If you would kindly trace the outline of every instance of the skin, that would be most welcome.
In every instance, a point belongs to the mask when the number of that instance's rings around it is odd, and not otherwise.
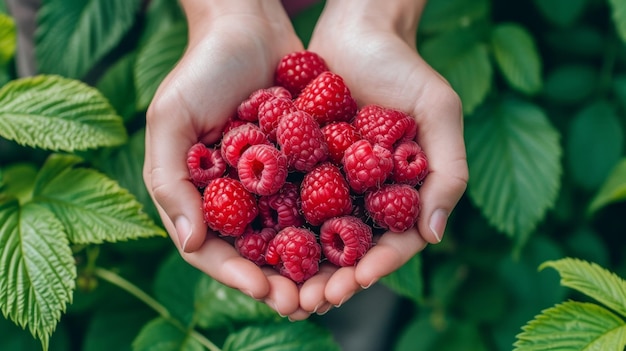
[[[425,1],[401,0],[390,2],[379,0],[328,0],[314,32],[308,49],[324,57],[330,69],[344,78],[359,105],[377,104],[402,110],[414,116],[419,126],[417,139],[429,159],[431,172],[420,189],[422,208],[416,227],[404,233],[385,233],[355,267],[338,268],[322,263],[319,273],[299,286],[270,268],[261,268],[240,256],[233,247],[208,229],[202,218],[200,195],[188,179],[185,156],[189,147],[199,141],[210,144],[220,139],[222,128],[239,103],[255,90],[273,85],[273,71],[281,57],[288,53],[304,49],[279,1],[275,0],[181,0],[189,25],[189,45],[181,60],[160,86],[147,112],[146,152],[144,180],[174,244],[187,262],[219,281],[266,303],[280,314],[294,320],[306,319],[312,313],[322,314],[344,303],[356,293],[396,270],[429,243],[438,243],[442,238],[448,217],[466,189],[468,174],[464,145],[461,102],[449,84],[420,57],[414,44],[417,26]]]

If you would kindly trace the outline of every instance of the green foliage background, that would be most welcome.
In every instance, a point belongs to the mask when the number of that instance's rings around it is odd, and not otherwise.
[[[514,2],[503,0],[429,0],[418,33],[418,50],[433,67],[446,77],[462,99],[470,178],[468,190],[453,213],[442,244],[430,246],[397,272],[380,282],[402,297],[403,311],[390,350],[512,350],[548,349],[557,340],[543,328],[561,331],[563,350],[579,350],[591,343],[578,334],[604,339],[603,349],[625,348],[623,279],[626,274],[626,227],[621,217],[626,209],[626,160],[624,149],[626,118],[626,0],[541,0]],[[16,27],[4,3],[0,1],[0,311],[0,350],[27,350],[145,350],[160,344],[162,350],[273,350],[298,345],[298,350],[339,348],[316,318],[304,323],[287,323],[267,308],[195,271],[174,254],[142,182],[144,116],[157,86],[179,58],[186,45],[186,25],[175,0],[43,0],[37,19],[35,50],[40,76],[17,78],[15,63]],[[293,18],[294,26],[306,44],[322,7],[321,2]],[[22,274],[34,271],[57,278],[48,280]],[[578,329],[563,331],[572,319],[581,319]]]

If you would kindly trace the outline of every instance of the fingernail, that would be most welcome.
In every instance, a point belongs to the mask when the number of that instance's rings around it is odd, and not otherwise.
[[[266,300],[265,303],[271,308],[276,311],[276,312],[280,317],[284,318],[286,316],[279,312],[275,302],[271,300]]]
[[[248,296],[258,301],[257,297],[256,299],[255,297],[250,290],[241,290],[242,292],[243,293]]]
[[[186,246],[190,238],[191,238],[192,232],[191,226],[189,220],[183,216],[179,216],[175,222],[175,226],[178,238],[182,248],[186,253]]]
[[[379,280],[377,279],[373,279],[369,284],[364,286],[362,284],[361,288],[364,290],[369,288],[373,285]]]
[[[443,233],[444,233],[448,217],[448,212],[442,209],[436,209],[433,213],[430,219],[429,226],[438,243],[441,242]]]
[[[332,307],[332,305],[328,303],[325,303],[317,309],[317,315],[321,316],[326,314]]]
[[[345,302],[353,296],[353,294],[349,294],[345,296],[344,296],[340,302],[340,303],[334,306],[337,308],[338,308],[342,306],[344,302]]]
[[[316,305],[314,309],[311,313],[317,313],[318,309],[324,305],[325,303],[325,301],[322,301],[320,302]]]

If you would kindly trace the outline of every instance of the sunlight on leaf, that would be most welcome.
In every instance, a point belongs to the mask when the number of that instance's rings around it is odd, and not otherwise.
[[[72,151],[107,146],[119,145],[126,141],[127,135],[121,119],[99,91],[78,81],[56,76],[36,76],[12,81],[0,89],[0,136],[24,145],[52,150]]]
[[[626,281],[609,271],[596,264],[572,258],[567,258],[559,260],[544,262],[539,269],[549,267],[558,271],[561,276],[561,285],[574,289],[592,298],[626,318]]]
[[[12,320],[22,328],[28,328],[32,335],[40,340],[44,350],[47,350],[49,339],[67,306],[72,300],[72,292],[75,286],[76,270],[72,253],[63,226],[49,210],[31,203],[21,206],[15,201],[0,203],[0,308],[4,316]]]
[[[587,212],[589,215],[593,215],[602,208],[613,203],[620,202],[626,200],[626,159],[622,158],[612,170],[604,183],[594,197],[589,205]]]

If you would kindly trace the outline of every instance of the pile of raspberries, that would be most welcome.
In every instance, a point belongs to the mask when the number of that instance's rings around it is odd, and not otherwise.
[[[428,160],[415,139],[418,127],[414,118],[404,112],[376,105],[358,107],[342,77],[330,71],[322,57],[306,50],[287,55],[280,61],[275,72],[275,85],[255,91],[239,105],[236,112],[226,125],[222,139],[213,145],[195,144],[188,150],[187,161],[191,180],[200,192],[203,200],[203,214],[208,227],[225,239],[229,239],[240,254],[260,266],[271,266],[297,283],[303,282],[318,272],[320,263],[324,260],[338,266],[354,266],[373,245],[373,236],[386,231],[403,232],[415,225],[420,208],[419,187],[428,173]]]

